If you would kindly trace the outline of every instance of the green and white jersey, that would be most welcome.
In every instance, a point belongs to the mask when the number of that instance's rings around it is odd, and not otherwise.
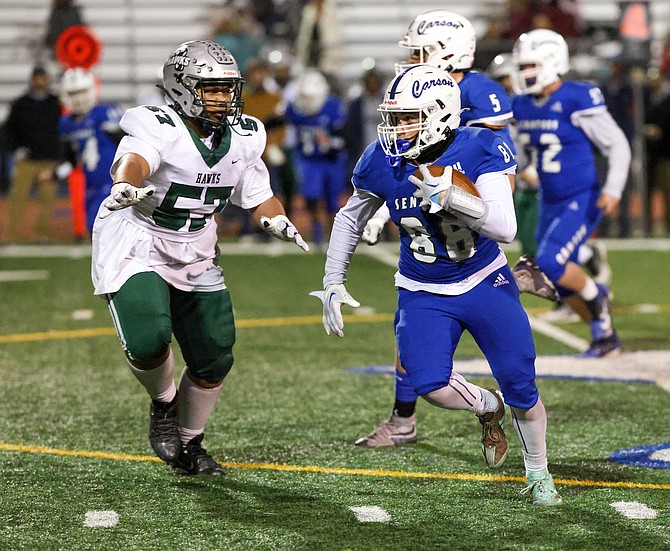
[[[141,155],[150,165],[150,175],[144,183],[154,185],[156,189],[154,194],[137,205],[119,212],[151,233],[180,242],[192,241],[216,227],[213,215],[222,210],[228,201],[246,209],[254,208],[273,196],[268,171],[261,158],[266,142],[266,134],[263,124],[254,117],[243,115],[238,125],[227,128],[218,146],[212,150],[211,137],[203,141],[186,125],[177,112],[167,106],[140,106],[127,111],[119,124],[126,134],[119,145],[110,171],[114,175],[118,161],[125,154],[131,152]]]
[[[126,153],[138,153],[148,162],[151,174],[144,183],[155,185],[155,193],[134,206],[115,211],[105,218],[97,218],[93,228],[91,273],[96,296],[117,292],[132,275],[144,272],[154,272],[171,285],[185,291],[211,292],[225,288],[224,274],[218,265],[217,230],[214,214],[221,211],[228,200],[245,209],[254,208],[273,196],[267,169],[261,158],[266,142],[265,130],[260,120],[244,115],[239,124],[227,129],[218,147],[212,149],[211,138],[204,143],[184,123],[177,113],[169,107],[140,106],[127,111],[121,121],[121,127],[127,134],[120,143],[110,172],[114,175],[119,159]]]

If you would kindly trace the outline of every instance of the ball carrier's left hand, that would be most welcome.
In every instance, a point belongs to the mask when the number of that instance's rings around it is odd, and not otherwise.
[[[113,212],[137,204],[154,193],[156,189],[152,184],[141,188],[136,187],[127,182],[117,182],[111,187],[110,196],[103,202],[103,206],[108,210],[102,212],[98,217],[104,219]]]

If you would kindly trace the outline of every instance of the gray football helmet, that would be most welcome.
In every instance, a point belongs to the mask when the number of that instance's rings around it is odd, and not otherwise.
[[[216,42],[201,40],[184,42],[170,55],[163,67],[163,90],[167,104],[186,117],[197,121],[207,130],[213,131],[222,127],[238,124],[243,109],[242,92],[243,80],[236,61],[230,52]],[[202,89],[203,85],[224,85],[231,87],[232,97],[231,102],[204,101]],[[223,107],[227,110],[224,118],[209,118],[205,108],[219,108]]]

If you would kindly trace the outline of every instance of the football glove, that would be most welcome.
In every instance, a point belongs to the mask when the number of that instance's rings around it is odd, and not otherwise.
[[[367,222],[362,235],[362,240],[369,245],[376,245],[380,240],[381,235],[383,231],[386,221],[378,217],[374,216]]]
[[[309,247],[300,234],[292,222],[284,215],[278,215],[271,218],[264,216],[261,217],[260,221],[266,231],[272,235],[284,241],[293,241],[302,249],[307,252],[309,251]]]
[[[127,182],[117,182],[112,186],[109,197],[103,201],[103,205],[107,210],[102,212],[98,217],[102,219],[105,218],[115,211],[137,204],[146,198],[152,195],[155,191],[155,186],[150,185],[140,188],[134,186]]]
[[[420,206],[424,209],[431,213],[436,213],[444,210],[440,201],[440,194],[448,189],[452,186],[452,167],[447,165],[444,169],[444,173],[440,176],[433,176],[429,171],[426,165],[423,164],[418,167],[423,177],[421,180],[413,175],[409,176],[409,180],[417,189],[413,196],[421,200]]]
[[[341,312],[341,304],[346,304],[353,307],[357,307],[361,304],[353,298],[348,292],[343,284],[331,284],[326,286],[325,291],[314,291],[309,294],[318,298],[323,302],[323,316],[322,320],[327,335],[331,335],[331,331],[340,337],[344,337],[343,330],[344,324]]]

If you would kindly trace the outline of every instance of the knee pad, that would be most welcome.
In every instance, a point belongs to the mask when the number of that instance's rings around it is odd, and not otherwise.
[[[193,365],[189,365],[189,370],[191,374],[198,378],[203,379],[211,383],[219,383],[224,379],[232,367],[234,360],[232,348],[225,348],[218,357],[207,365],[201,367]]]
[[[167,350],[170,345],[172,333],[168,323],[167,327],[151,324],[147,324],[142,328],[136,328],[128,334],[123,334],[123,347],[130,359],[140,361],[161,357]]]

